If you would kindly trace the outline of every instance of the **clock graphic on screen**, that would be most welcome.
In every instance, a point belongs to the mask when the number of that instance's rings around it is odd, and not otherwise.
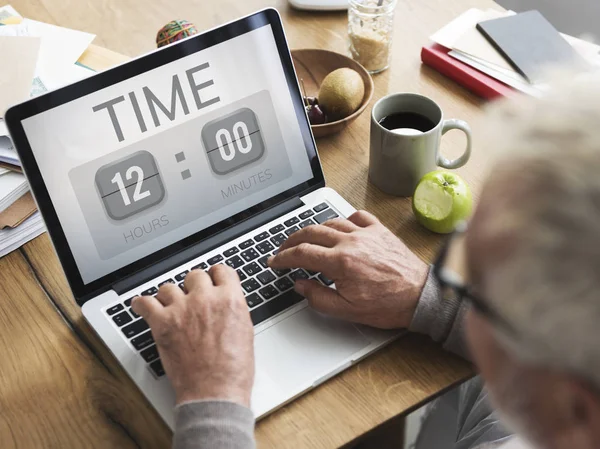
[[[165,189],[155,158],[147,151],[138,151],[124,158],[105,165],[99,168],[95,176],[95,184],[105,210],[109,217],[115,220],[122,220],[132,216],[160,203],[165,198]]]
[[[261,131],[256,114],[249,108],[245,107],[211,121],[204,125],[201,134],[206,153],[213,172],[219,175],[224,175],[244,167],[261,158],[265,151],[265,147]]]

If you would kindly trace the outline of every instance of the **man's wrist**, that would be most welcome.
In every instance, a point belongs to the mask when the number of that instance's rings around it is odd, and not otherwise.
[[[213,387],[205,385],[200,388],[178,388],[176,391],[176,405],[190,402],[211,400],[232,402],[246,407],[250,407],[250,400],[251,392],[245,388],[225,385],[221,385]]]

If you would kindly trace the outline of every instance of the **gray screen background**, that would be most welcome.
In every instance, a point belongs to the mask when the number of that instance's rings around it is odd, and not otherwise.
[[[288,189],[312,178],[312,172],[271,28],[266,26],[22,121],[25,131],[83,280],[88,283]],[[110,220],[104,209],[94,183],[94,175],[100,167],[141,151],[151,152],[158,164],[166,192],[165,198],[158,204],[125,220]],[[200,137],[201,126],[223,115],[246,106],[255,111],[259,119],[269,117],[260,126],[266,149],[260,159],[226,175],[217,175],[211,168]],[[186,116],[179,103],[172,122],[159,110],[160,126],[155,127],[150,113],[143,100],[142,86],[147,86],[169,108],[172,76],[179,75],[190,113]],[[94,113],[92,107],[131,92],[136,92],[148,130],[142,133],[132,108],[124,103],[115,106],[125,139],[119,143],[106,110]],[[212,79],[214,84],[200,91],[201,97],[207,99],[219,97],[220,101],[202,109],[196,109],[191,88],[186,82],[185,71],[208,61],[210,68],[194,74],[196,85]],[[170,224],[136,241],[135,245],[123,245],[123,231],[166,215]],[[272,176],[252,189],[226,198],[220,192],[224,188],[265,170],[270,168]],[[186,161],[177,162],[174,155],[181,151],[185,151]],[[189,168],[191,177],[183,179],[180,172]]]

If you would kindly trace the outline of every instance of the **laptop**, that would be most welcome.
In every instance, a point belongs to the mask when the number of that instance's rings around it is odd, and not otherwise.
[[[173,428],[174,393],[164,371],[148,325],[130,307],[133,296],[154,295],[164,282],[182,285],[187,273],[222,263],[237,269],[255,330],[256,377],[251,406],[258,419],[312,389],[397,337],[399,332],[379,330],[336,320],[314,312],[293,288],[295,279],[311,278],[335,289],[332,281],[321,274],[300,269],[272,271],[266,262],[288,236],[304,227],[354,213],[354,208],[331,188],[327,189],[280,18],[275,9],[266,9],[192,37],[11,108],[6,115],[7,125],[64,272],[85,318],[168,425]]]

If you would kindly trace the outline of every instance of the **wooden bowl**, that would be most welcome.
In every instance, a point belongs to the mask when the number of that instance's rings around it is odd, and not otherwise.
[[[362,65],[350,58],[341,54],[327,50],[317,49],[299,49],[290,51],[297,75],[299,80],[303,79],[307,96],[317,96],[321,84],[323,80],[328,74],[337,69],[346,67],[354,70],[359,73],[363,80],[365,93],[362,101],[358,109],[349,116],[343,119],[319,125],[311,125],[312,130],[315,137],[321,137],[337,133],[343,130],[363,112],[372,98],[374,89],[373,81],[370,75]]]

